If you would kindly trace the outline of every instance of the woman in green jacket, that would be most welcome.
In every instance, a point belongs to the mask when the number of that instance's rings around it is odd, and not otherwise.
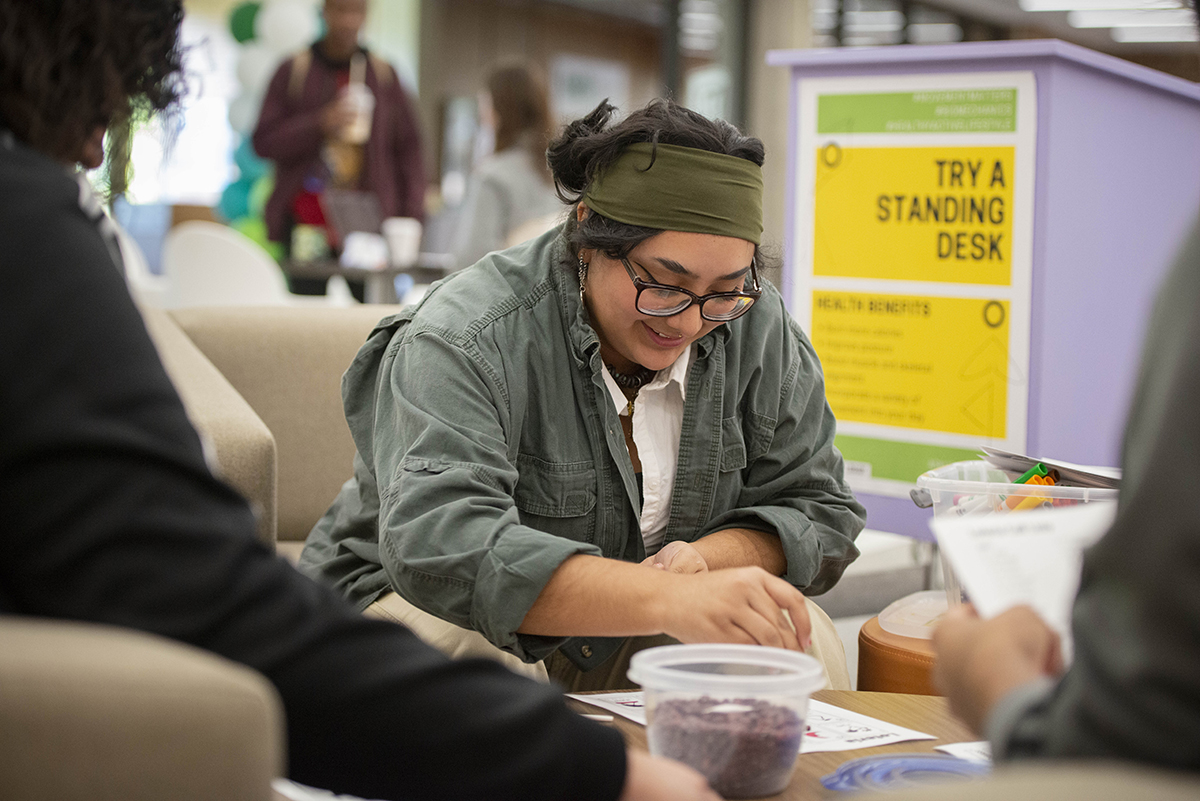
[[[776,290],[759,278],[763,149],[760,141],[667,101],[656,101],[614,125],[607,103],[566,128],[547,153],[560,196],[574,208],[563,228],[485,259],[435,286],[420,304],[378,324],[342,382],[346,413],[358,450],[353,477],[309,536],[301,568],[336,585],[366,613],[403,622],[452,655],[489,653],[580,690],[621,686],[631,651],[661,641],[754,643],[817,652],[834,687],[848,687],[844,656],[827,617],[801,595],[827,591],[854,557],[865,514],[846,486],[818,359]]]

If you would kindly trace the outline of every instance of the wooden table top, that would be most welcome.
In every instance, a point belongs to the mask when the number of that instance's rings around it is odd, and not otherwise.
[[[902,694],[822,690],[811,696],[816,700],[935,736],[937,740],[921,740],[849,751],[803,754],[798,757],[792,780],[784,792],[770,798],[786,801],[809,801],[842,795],[824,789],[820,782],[821,777],[834,771],[844,762],[862,757],[892,753],[932,753],[935,746],[980,739],[963,724],[950,715],[945,698],[940,697]],[[629,744],[646,750],[646,728],[617,716],[612,725],[619,729]],[[581,712],[608,712],[569,698],[568,703]]]

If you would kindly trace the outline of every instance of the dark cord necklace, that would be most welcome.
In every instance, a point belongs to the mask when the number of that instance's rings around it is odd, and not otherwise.
[[[617,384],[624,389],[637,389],[649,383],[655,376],[657,372],[645,367],[639,367],[635,372],[627,374],[619,372],[610,365],[604,364],[607,370]]]

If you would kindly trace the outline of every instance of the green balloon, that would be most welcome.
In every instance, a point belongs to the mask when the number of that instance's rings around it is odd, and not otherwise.
[[[274,186],[274,175],[267,174],[256,180],[252,185],[248,194],[248,211],[250,216],[261,217],[267,201],[271,196]]]
[[[245,2],[233,9],[230,16],[230,30],[236,41],[242,44],[255,39],[255,20],[261,6],[259,2]]]
[[[267,231],[265,223],[261,218],[251,217],[243,217],[231,222],[229,226],[241,233],[264,249],[272,258],[278,261],[282,258],[282,244],[270,241],[267,237]]]

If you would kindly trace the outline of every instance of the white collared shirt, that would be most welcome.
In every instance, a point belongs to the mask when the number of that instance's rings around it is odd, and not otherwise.
[[[647,554],[652,555],[661,548],[668,520],[673,489],[676,477],[687,377],[696,354],[696,345],[694,344],[669,367],[659,371],[651,381],[640,389],[633,405],[633,440],[641,462],[643,499],[640,528]],[[619,416],[626,416],[629,412],[629,403],[620,387],[605,369],[603,377]]]

